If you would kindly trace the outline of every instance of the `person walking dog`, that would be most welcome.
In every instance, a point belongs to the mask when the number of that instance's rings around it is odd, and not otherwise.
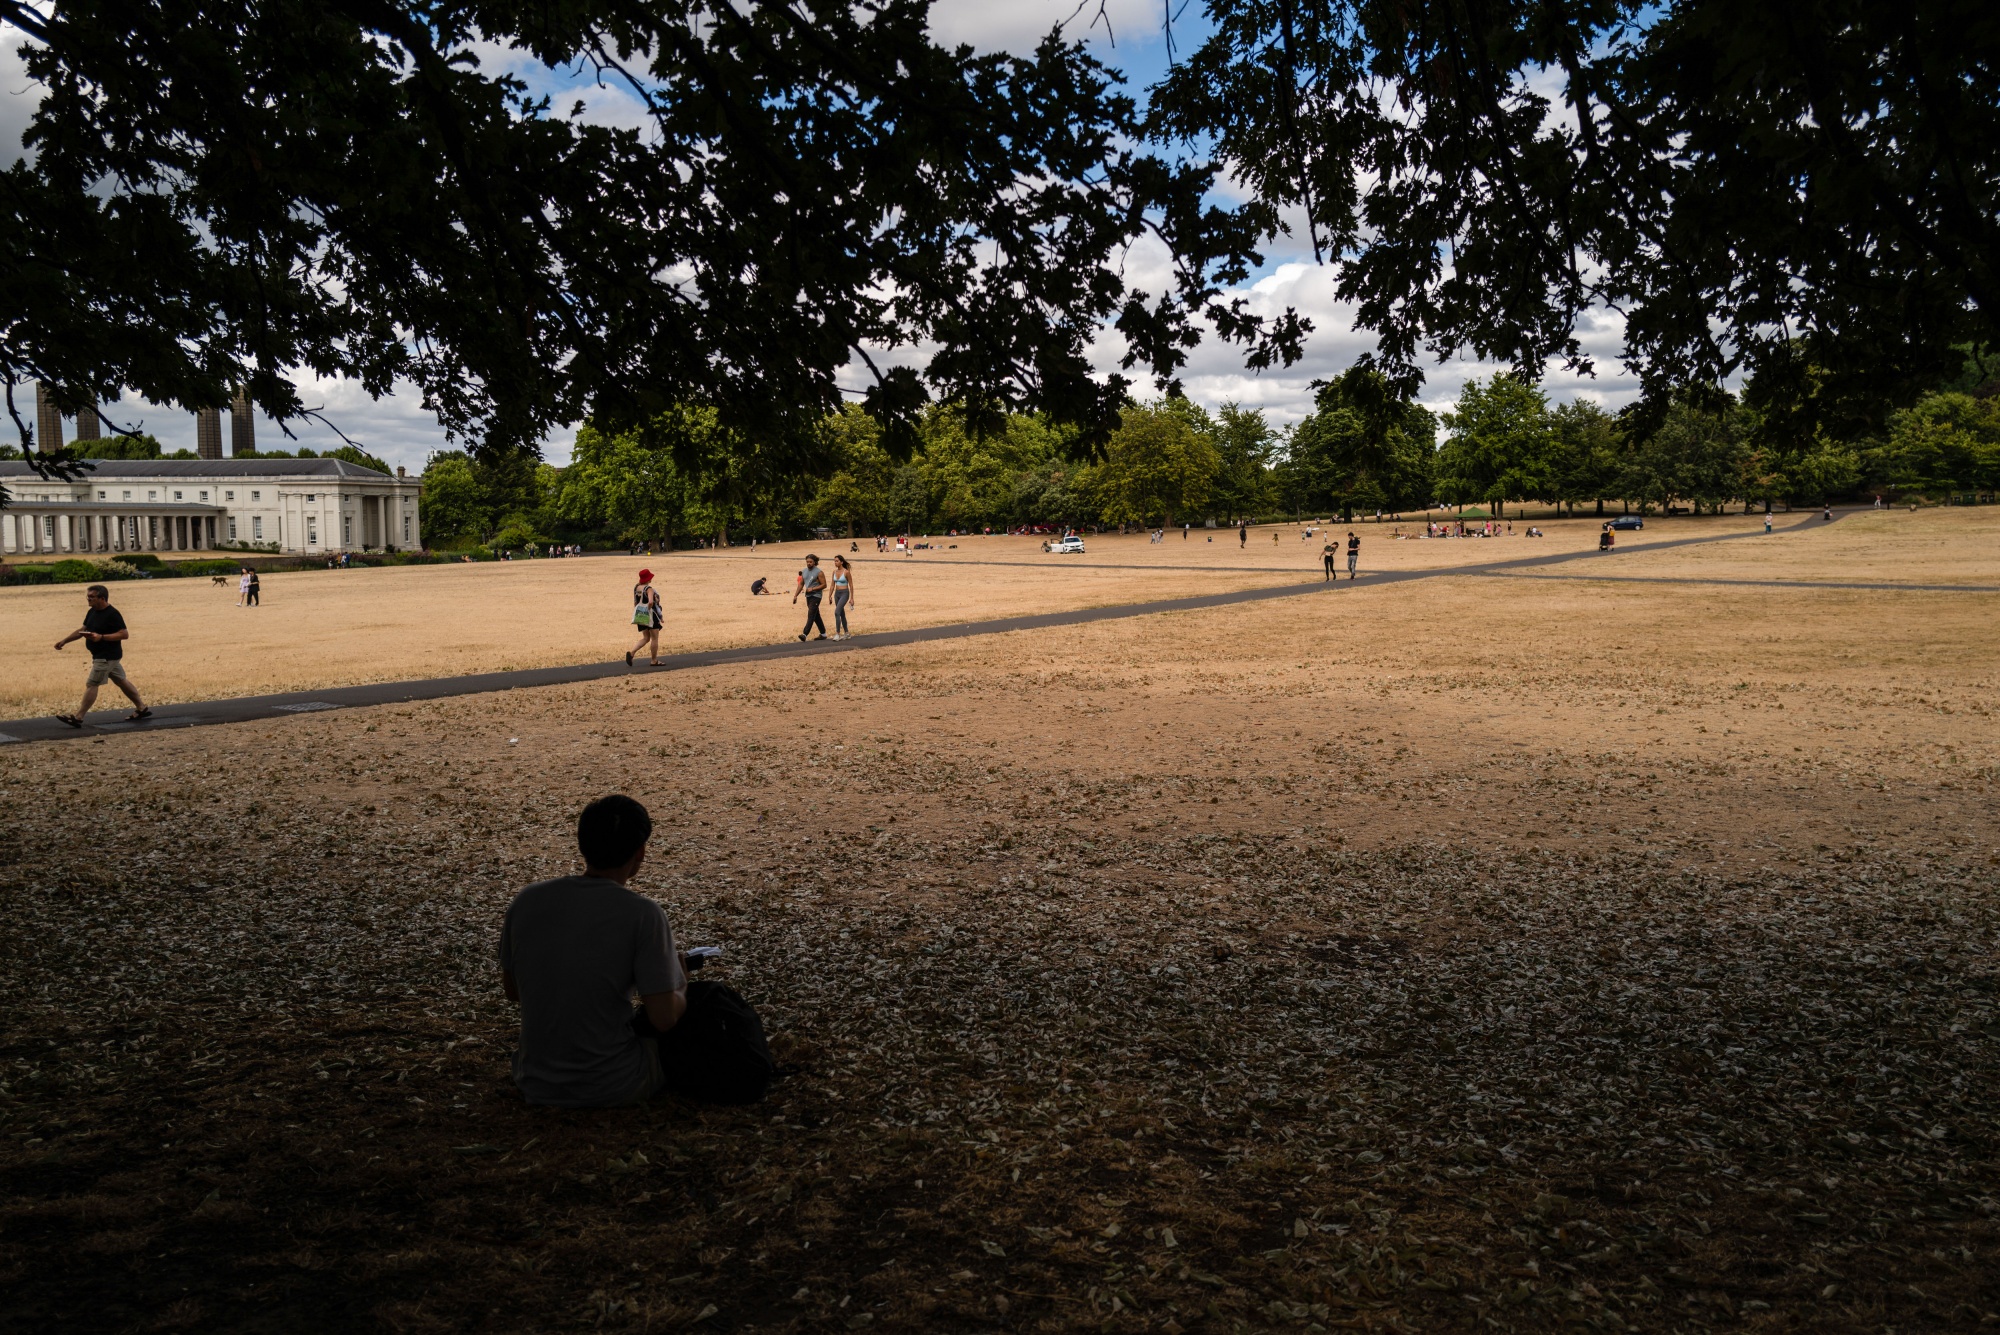
[[[54,648],[59,651],[72,641],[83,638],[90,647],[91,661],[79,710],[72,714],[57,714],[57,720],[73,728],[81,728],[97,697],[100,687],[109,679],[135,706],[125,721],[136,722],[151,717],[152,711],[144,703],[138,690],[130,681],[122,665],[123,644],[129,637],[129,630],[121,614],[110,605],[107,587],[94,583],[85,590],[88,608],[81,627],[55,643]]]

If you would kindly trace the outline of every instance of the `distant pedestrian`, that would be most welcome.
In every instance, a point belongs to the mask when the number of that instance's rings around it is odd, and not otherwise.
[[[659,637],[663,619],[663,604],[658,592],[652,585],[653,571],[642,569],[633,588],[633,603],[632,624],[640,630],[639,642],[624,655],[627,666],[633,665],[635,654],[641,649],[649,649],[649,666],[659,666]]]
[[[260,576],[256,568],[251,568],[248,573],[248,580],[246,594],[247,606],[260,606],[261,584]]]
[[[1189,539],[1191,525],[1184,522],[1183,529],[1184,542]]]
[[[1767,511],[1763,518],[1763,526],[1765,534],[1770,534],[1773,530],[1773,523],[1771,514]]]
[[[1361,540],[1353,530],[1349,530],[1346,542],[1346,561],[1348,573],[1351,581],[1356,578],[1358,555]]]
[[[59,651],[72,641],[83,638],[89,646],[91,661],[79,710],[73,714],[58,714],[56,719],[74,728],[81,728],[97,697],[99,689],[108,679],[131,700],[135,710],[124,721],[135,722],[149,718],[152,712],[126,674],[122,664],[122,645],[129,637],[129,630],[120,613],[110,605],[107,587],[95,583],[86,589],[87,610],[81,627],[55,643],[54,648]]]
[[[245,566],[240,569],[239,580],[239,607],[246,606],[249,592],[251,577],[250,567]]]
[[[1336,577],[1336,562],[1337,548],[1330,538],[1323,546],[1322,556],[1324,575],[1324,582],[1333,581]]]
[[[807,554],[805,568],[799,572],[793,600],[795,606],[801,595],[806,596],[808,611],[804,628],[797,638],[800,642],[805,642],[812,631],[817,627],[819,641],[829,638],[821,612],[821,603],[827,584],[825,571],[820,570],[817,555]]]
[[[1239,542],[1240,548],[1247,547],[1247,522],[1239,521]]]
[[[851,638],[847,617],[848,609],[855,604],[855,589],[851,567],[844,556],[836,554],[834,558],[835,570],[832,577],[835,617],[835,632],[833,638],[840,641]]]
[[[1823,504],[1823,520],[1830,521],[1832,517],[1830,507],[1830,503]]]
[[[1616,539],[1610,527],[1607,523],[1600,531],[1599,550],[1601,552],[1612,550]]]

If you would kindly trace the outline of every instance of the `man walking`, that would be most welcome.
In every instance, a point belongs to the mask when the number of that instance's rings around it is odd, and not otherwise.
[[[806,558],[806,567],[799,573],[793,601],[795,606],[802,593],[806,597],[808,610],[805,626],[797,639],[804,643],[814,628],[818,628],[817,640],[826,640],[827,632],[821,613],[821,603],[826,587],[826,577],[819,567],[817,555],[808,554]]]
[[[56,719],[74,728],[81,728],[104,682],[110,680],[131,700],[135,710],[127,716],[128,723],[150,718],[152,713],[128,678],[122,666],[122,643],[129,638],[129,632],[121,614],[110,605],[106,586],[93,584],[86,589],[88,607],[82,627],[55,643],[54,648],[59,651],[72,641],[83,638],[90,647],[91,663],[79,710],[73,714],[58,714]]]
[[[1355,579],[1360,543],[1359,537],[1353,530],[1349,530],[1346,546],[1347,571],[1351,580]]]
[[[1247,521],[1239,520],[1239,544],[1240,548],[1247,548],[1247,532],[1248,528]]]

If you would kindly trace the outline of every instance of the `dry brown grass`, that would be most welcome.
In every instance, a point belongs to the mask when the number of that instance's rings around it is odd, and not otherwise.
[[[759,1330],[1932,1330],[1999,1320],[2000,978],[1993,611],[2000,596],[1446,579],[1045,632],[0,753],[0,787],[14,807],[0,872],[1,1285],[21,1329]],[[758,1109],[551,1113],[523,1108],[505,1078],[512,1019],[491,965],[499,912],[519,884],[568,867],[567,826],[582,798],[616,788],[641,796],[662,824],[647,877],[686,939],[728,944],[727,977],[764,1007],[791,1074]],[[1896,569],[1895,529],[1871,559]]]

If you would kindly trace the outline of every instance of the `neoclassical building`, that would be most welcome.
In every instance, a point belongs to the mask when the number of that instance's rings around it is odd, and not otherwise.
[[[0,512],[0,553],[19,558],[116,553],[122,551],[191,551],[224,548],[234,543],[273,544],[284,553],[312,554],[385,549],[413,550],[421,546],[420,483],[399,469],[394,477],[340,459],[97,460],[81,480],[66,483],[43,480],[19,461],[0,462],[0,480],[9,490],[8,504]]]

